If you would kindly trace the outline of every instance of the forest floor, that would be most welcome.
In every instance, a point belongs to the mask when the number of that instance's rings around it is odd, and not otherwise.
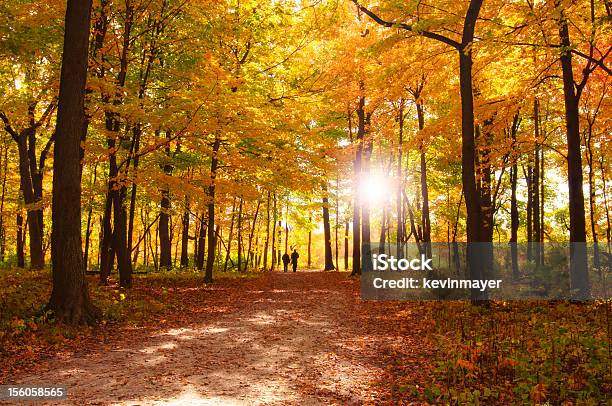
[[[49,320],[40,312],[50,294],[50,272],[4,269],[0,271],[0,384],[62,384],[68,386],[68,400],[57,403],[80,405],[225,404],[229,405],[430,404],[601,404],[612,397],[612,352],[610,303],[522,302],[494,302],[487,306],[475,306],[467,302],[405,302],[361,301],[358,280],[343,272],[260,273],[256,274],[219,273],[214,284],[203,285],[201,272],[187,270],[136,275],[133,289],[123,290],[114,283],[101,287],[92,275],[89,284],[93,301],[104,311],[100,325],[86,328],[71,327]]]
[[[68,386],[69,404],[350,404],[374,403],[390,396],[388,385],[381,385],[390,355],[400,348],[413,348],[409,369],[425,371],[429,349],[418,339],[418,329],[403,335],[401,325],[416,324],[417,315],[407,312],[399,303],[361,302],[357,282],[344,273],[301,272],[295,273],[268,273],[256,278],[226,279],[204,288],[192,287],[180,280],[167,287],[168,295],[181,296],[172,310],[161,312],[163,318],[142,323],[120,323],[79,341],[78,346],[68,346],[54,355],[35,360],[9,378],[12,383],[61,383]]]

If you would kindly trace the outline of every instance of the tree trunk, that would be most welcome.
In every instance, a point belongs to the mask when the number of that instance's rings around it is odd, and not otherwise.
[[[545,251],[544,241],[545,229],[544,215],[545,195],[545,178],[544,153],[544,149],[542,146],[540,149],[541,153],[540,164],[540,222],[540,234],[538,240],[539,245],[540,243],[540,264],[544,265]]]
[[[20,143],[20,163],[19,165],[20,169],[21,187],[27,212],[26,218],[28,223],[28,227],[30,244],[30,267],[33,269],[40,269],[44,267],[43,243],[42,238],[42,230],[39,223],[40,218],[39,213],[42,209],[27,207],[32,205],[36,206],[41,203],[34,197],[32,182],[30,176],[30,171],[28,167],[28,162],[27,151],[25,151],[25,146],[22,148]],[[25,157],[21,159],[21,151],[23,148]]]
[[[196,265],[197,269],[201,271],[204,270],[204,259],[205,249],[206,231],[205,214],[203,213],[201,214],[197,240],[197,248]]]
[[[118,189],[114,189],[111,194],[113,199],[113,216],[114,220],[113,239],[113,249],[116,255],[119,274],[120,287],[129,288],[132,286],[132,266],[130,254],[127,251],[127,211],[123,203],[125,201],[126,191],[125,186]]]
[[[312,218],[310,215],[309,220],[308,240],[307,255],[307,266],[309,270],[311,267],[312,261],[311,254],[312,234],[312,230],[310,229],[312,220]]]
[[[285,207],[286,212],[285,213],[285,253],[289,253],[288,238],[289,232],[288,221],[289,209],[288,200]]]
[[[335,269],[333,261],[332,253],[331,240],[331,231],[329,213],[329,202],[327,194],[327,188],[324,188],[323,207],[323,213],[324,235],[324,244],[325,260],[324,271],[330,271]],[[309,234],[309,242],[310,240],[310,232]],[[309,260],[310,258],[310,252],[309,254]]]
[[[563,10],[559,10],[560,14],[559,25],[559,34],[561,42],[561,54],[560,58],[562,70],[568,153],[567,157],[568,169],[569,202],[571,255],[570,262],[570,283],[576,299],[587,298],[590,290],[589,285],[586,244],[586,227],[584,203],[582,169],[580,141],[578,96],[575,91],[573,72],[571,48],[569,33],[568,22]]]
[[[170,192],[168,184],[163,186],[162,193],[162,198],[160,204],[161,208],[160,213],[159,225],[160,255],[160,268],[168,270],[172,268],[171,247],[170,229],[169,228],[171,201],[170,203]],[[171,176],[173,169],[171,162],[170,142],[171,136],[169,131],[166,131],[166,139],[167,143],[165,147],[166,162],[163,166],[163,170],[166,176]]]
[[[599,161],[601,177],[602,181],[602,191],[604,203],[604,209],[606,216],[606,239],[607,243],[608,253],[610,253],[612,243],[611,239],[612,235],[611,231],[612,229],[611,225],[610,212],[608,205],[607,192],[606,190],[607,186],[607,180],[605,175],[604,162],[604,155],[602,154]]]
[[[518,280],[520,274],[518,262],[518,249],[517,245],[518,239],[519,219],[519,215],[517,197],[516,193],[517,189],[518,173],[518,167],[517,162],[518,156],[514,155],[512,158],[513,162],[510,172],[511,200],[511,235],[510,240],[512,268],[512,275],[515,280]],[[517,151],[516,144],[516,138],[519,121],[519,117],[516,113],[511,130],[511,135],[512,151]]]
[[[398,114],[399,131],[398,146],[398,154],[397,177],[398,187],[396,199],[397,213],[397,243],[396,241],[397,258],[403,258],[403,246],[404,238],[403,234],[404,226],[403,202],[402,197],[403,183],[402,179],[403,151],[403,140],[404,118],[404,107],[405,103],[404,99],[401,99]]]
[[[232,244],[234,226],[236,207],[236,197],[234,197],[232,205],[232,214],[229,233],[228,240],[226,256],[225,258],[223,272],[226,272],[227,268],[228,261],[230,260],[231,248],[231,242]]]
[[[336,180],[337,180],[336,184],[335,215],[335,261],[336,259],[335,266],[336,270],[339,270],[339,243],[338,239],[339,229],[339,193],[340,195],[339,186],[339,174]]]
[[[83,264],[85,268],[86,272],[87,271],[89,264],[89,255],[90,239],[92,230],[91,229],[92,211],[92,207],[90,206],[88,210],[86,230],[85,231],[85,244],[83,260]]]
[[[94,197],[93,194],[89,201],[88,207],[87,222],[85,233],[85,244],[83,261],[86,272],[89,265],[89,252],[91,233],[92,233],[91,226],[93,207],[93,203]],[[93,177],[92,186],[95,186],[96,181],[97,177],[97,170],[98,164],[97,166],[97,162],[94,167],[94,172]]]
[[[23,217],[21,213],[18,213],[16,217],[16,225],[17,229],[16,236],[16,244],[17,266],[20,268],[24,268],[25,266],[24,241],[23,222]]]
[[[258,199],[256,209],[254,216],[251,230],[249,236],[248,243],[246,268],[248,268],[250,262],[251,264],[252,262],[252,257],[253,253],[252,250],[253,244],[252,246],[253,239],[255,232],[257,221],[258,216],[261,203]]]
[[[350,224],[348,220],[345,223],[344,245],[344,268],[346,272],[348,269],[349,247],[349,230]]]
[[[183,269],[189,266],[189,244],[190,210],[190,204],[189,197],[185,195],[185,207],[183,212],[182,221],[181,247],[181,254],[180,265]]]
[[[525,177],[527,188],[526,220],[527,248],[527,259],[532,260],[533,258],[533,220],[532,216],[533,212],[532,205],[533,207],[533,188],[532,186],[533,170],[530,158],[528,158],[529,160]]]
[[[460,89],[462,116],[462,181],[465,198],[467,217],[467,243],[481,242],[488,243],[484,234],[482,207],[476,186],[475,173],[475,161],[474,108],[472,73],[472,49],[475,26],[483,0],[472,0],[469,4],[464,23],[461,47],[459,51],[460,77]],[[492,248],[489,243],[478,247],[480,252],[476,252],[475,246],[468,244],[468,265],[470,279],[486,279],[485,272],[491,268],[492,254]],[[472,300],[486,299],[486,294],[473,289],[471,293]]]
[[[0,262],[4,262],[5,258],[6,242],[6,229],[4,221],[4,209],[6,190],[7,173],[8,165],[8,146],[3,144],[2,177],[2,190],[0,200]]]
[[[372,249],[371,244],[370,210],[370,205],[368,199],[363,199],[362,204],[362,246],[364,251],[362,254],[365,259],[361,264],[362,269],[368,271],[372,269],[371,253]],[[373,149],[373,142],[369,139],[364,150],[362,172],[362,178],[368,178],[370,174],[370,160]],[[364,136],[369,131],[370,119],[371,113],[367,113],[365,119]]]
[[[134,227],[134,221],[135,211],[137,192],[137,184],[135,181],[132,185],[130,200],[129,216],[128,225],[128,252],[131,252],[132,248],[132,243]],[[140,143],[141,133],[142,131],[140,125],[136,125],[133,130],[134,144],[133,152],[135,156],[134,155],[133,162],[133,167],[135,173],[138,169],[139,163],[139,155],[138,155]]]
[[[274,192],[273,199],[273,221],[272,240],[272,244],[271,251],[272,249],[271,258],[271,264],[270,271],[274,271],[276,264],[277,260],[276,247],[276,226],[278,218],[277,207],[277,202],[276,195]]]
[[[238,215],[237,224],[237,245],[238,243],[237,252],[237,260],[238,272],[242,272],[242,218],[243,200],[240,196]]]
[[[360,194],[361,194],[362,161],[363,145],[363,140],[365,132],[365,114],[364,110],[365,104],[365,98],[360,95],[357,110],[358,119],[357,146],[354,163],[353,184],[353,193],[354,197],[353,210],[353,240],[352,263],[352,270],[351,275],[361,275],[361,207],[362,203]],[[360,87],[364,86],[361,82]]]
[[[266,216],[266,234],[264,246],[263,259],[263,269],[267,271],[269,242],[270,232],[270,200],[271,194],[269,190],[267,193]]]
[[[422,234],[426,257],[430,259],[432,255],[431,248],[431,227],[429,201],[427,178],[427,170],[426,157],[424,144],[421,140],[420,149],[420,177],[421,193],[423,201],[422,212],[422,228],[423,226]],[[421,132],[424,128],[424,118],[423,103],[419,93],[417,100],[415,100],[417,108],[418,126]]]
[[[99,312],[90,301],[84,267],[81,240],[81,217],[80,146],[86,130],[85,121],[84,98],[88,64],[88,52],[91,6],[91,0],[68,0],[65,21],[65,31],[56,130],[56,139],[54,151],[54,167],[52,209],[52,260],[53,288],[48,307],[59,320],[75,324],[91,324],[99,317]]]
[[[593,263],[594,267],[599,268],[600,266],[600,257],[598,243],[598,236],[596,226],[597,222],[596,203],[596,194],[594,172],[594,167],[592,143],[592,122],[587,119],[587,133],[585,138],[586,152],[586,157],[588,168],[589,203],[589,209],[590,225],[593,243],[594,252]]]
[[[282,241],[282,222],[280,219],[278,222],[278,240],[277,259],[277,265],[279,265],[280,267],[282,255],[280,247],[281,247]],[[282,215],[282,208],[281,210],[281,217]]]
[[[171,242],[169,234],[169,222],[170,218],[169,214],[170,206],[169,193],[168,189],[164,189],[162,192],[161,206],[158,232],[159,230],[160,250],[160,268],[168,270],[172,267],[171,252]]]
[[[208,243],[206,268],[204,282],[207,283],[212,283],[213,279],[213,270],[215,259],[215,246],[216,242],[215,227],[215,186],[218,163],[217,153],[218,153],[221,141],[219,135],[216,134],[213,146],[212,153],[210,179],[211,177],[211,183],[208,188],[208,196],[209,200],[208,207]]]
[[[533,252],[537,266],[541,266],[541,250],[540,237],[541,233],[540,216],[540,201],[539,197],[540,187],[540,140],[541,136],[540,132],[539,103],[537,97],[534,101],[534,116],[535,140],[534,163],[532,182],[533,197],[532,206],[532,213],[534,241],[534,252]]]
[[[100,243],[100,284],[105,285],[108,283],[108,277],[110,276],[114,260],[114,251],[112,245],[112,227],[111,223],[112,205],[112,198],[110,184],[107,190],[104,213],[101,221],[102,237]]]

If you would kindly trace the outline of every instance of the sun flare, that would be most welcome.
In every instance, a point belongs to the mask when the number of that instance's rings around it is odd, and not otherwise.
[[[388,200],[392,190],[391,179],[379,172],[372,172],[367,175],[361,177],[360,186],[360,198],[362,202],[367,202],[372,207],[380,207],[384,202]]]

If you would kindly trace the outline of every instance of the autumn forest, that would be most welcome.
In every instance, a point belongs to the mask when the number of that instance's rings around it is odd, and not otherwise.
[[[0,384],[65,385],[69,404],[555,404],[602,404],[612,396],[610,302],[612,171],[611,155],[612,5],[608,0],[441,1],[349,0],[5,0],[0,3],[0,356]],[[410,257],[410,247],[423,258],[438,258],[431,278],[446,269],[471,280],[487,279],[499,267],[533,295],[524,301],[515,293],[502,298],[473,289],[461,300],[444,292],[434,300],[371,300],[363,291],[374,249]],[[566,277],[570,294],[549,301],[554,282]],[[552,247],[572,245],[565,263]]]

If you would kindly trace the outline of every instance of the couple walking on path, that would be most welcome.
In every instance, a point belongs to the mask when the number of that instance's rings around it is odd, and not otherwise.
[[[294,249],[290,257],[286,251],[282,257],[282,261],[284,266],[284,272],[288,272],[288,266],[291,261],[293,272],[297,272],[297,266],[299,255],[296,249]]]

